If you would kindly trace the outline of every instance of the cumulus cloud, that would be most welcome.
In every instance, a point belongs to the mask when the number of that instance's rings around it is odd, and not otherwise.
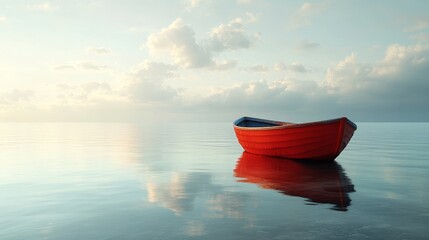
[[[265,113],[281,112],[333,117],[341,115],[353,117],[360,116],[361,120],[388,120],[388,117],[393,117],[398,120],[404,120],[418,118],[429,118],[425,110],[429,104],[429,78],[429,46],[420,45],[404,46],[393,44],[387,48],[385,57],[379,61],[372,64],[364,64],[359,62],[358,58],[355,54],[351,54],[327,70],[326,76],[321,82],[314,80],[305,80],[286,78],[282,80],[264,80],[245,82],[230,87],[218,88],[211,93],[193,101],[193,108],[218,109],[224,112]],[[280,64],[276,67],[286,70],[291,67],[296,67],[297,72],[302,70],[300,64],[292,64],[288,65]]]
[[[356,59],[355,54],[351,54],[344,59],[338,62],[336,66],[328,69],[323,85],[331,91],[337,91],[346,92],[354,89],[359,88],[366,83],[366,77],[370,74],[372,70],[371,66],[365,66],[358,64]]]
[[[149,37],[146,45],[151,53],[154,54],[167,53],[173,58],[175,63],[181,66],[189,68],[207,66],[212,64],[211,56],[209,52],[196,42],[194,30],[184,24],[183,20],[179,18],[176,20],[166,28],[162,29],[159,33],[151,34]]]
[[[398,44],[393,44],[387,48],[385,56],[383,60],[373,71],[378,75],[382,75],[395,73],[402,70],[408,69],[414,66],[423,65],[428,63],[428,57],[429,45],[422,45],[406,46],[402,46]]]
[[[429,45],[402,46],[397,44],[393,44],[387,48],[384,59],[374,64],[362,64],[358,62],[354,54],[348,56],[334,67],[328,70],[323,84],[326,88],[329,94],[338,96],[343,103],[357,105],[376,115],[380,112],[389,113],[394,116],[400,107],[403,116],[396,116],[396,118],[402,118],[406,119],[408,113],[413,115],[420,114],[425,115],[422,111],[429,103],[429,95],[426,94],[429,90],[429,63],[427,60],[429,57]],[[415,109],[420,109],[420,111],[415,111]]]
[[[249,36],[244,30],[244,25],[248,23],[256,21],[256,17],[252,14],[248,15],[248,19],[237,18],[231,21],[227,24],[222,24],[214,28],[210,32],[210,46],[213,51],[221,51],[228,50],[245,49],[250,47],[253,45],[257,38],[256,36]]]
[[[357,61],[356,56],[352,54],[341,61],[333,68],[328,69],[324,83],[326,87],[332,90],[343,91],[348,91],[376,87],[375,89],[379,89],[381,84],[399,84],[399,81],[409,84],[411,84],[418,79],[424,78],[425,69],[428,65],[429,49],[428,45],[403,46],[397,44],[393,44],[387,48],[384,59],[379,62],[372,65],[367,65],[361,64]],[[398,78],[404,74],[404,79]],[[407,74],[410,77],[405,77]]]
[[[293,105],[300,100],[304,100],[305,96],[299,96],[295,94],[295,91],[289,89],[289,82],[284,80],[274,81],[273,82],[265,80],[259,80],[257,81],[253,81],[246,83],[242,83],[228,88],[218,89],[218,91],[204,97],[197,105],[200,104],[207,107],[220,108],[227,110],[228,108],[253,109],[260,109],[258,110],[277,108],[280,106],[285,107]]]
[[[157,103],[168,102],[174,100],[178,95],[178,90],[172,87],[165,84],[165,80],[174,76],[173,72],[176,68],[174,66],[162,63],[150,62],[147,61],[138,66],[131,72],[131,76],[128,82],[125,90],[132,100],[138,103]]]
[[[194,31],[190,27],[186,25],[182,19],[177,19],[167,27],[156,33],[150,35],[145,45],[151,55],[156,56],[161,56],[166,55],[172,58],[173,62],[180,67],[189,68],[203,68],[205,67],[214,69],[224,67],[213,60],[213,55],[221,51],[243,49],[251,47],[257,39],[257,35],[250,36],[244,32],[244,25],[256,21],[256,17],[252,14],[248,13],[246,19],[237,18],[226,24],[222,24],[214,28],[210,31],[209,36],[200,43],[196,40]]]

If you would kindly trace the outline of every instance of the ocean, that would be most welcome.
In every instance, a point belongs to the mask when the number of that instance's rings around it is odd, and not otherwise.
[[[231,123],[176,123],[172,124],[126,123],[0,123],[0,239],[11,240],[36,239],[233,239],[426,239],[429,234],[429,123],[358,123],[358,128],[348,146],[334,162],[329,164],[308,164],[303,162],[264,157],[244,153],[235,137]]]

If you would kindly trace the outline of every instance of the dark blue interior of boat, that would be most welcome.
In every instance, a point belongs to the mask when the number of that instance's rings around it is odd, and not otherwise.
[[[246,119],[237,123],[237,126],[244,127],[266,127],[277,126],[279,125],[273,122],[269,122],[257,121],[249,119]]]

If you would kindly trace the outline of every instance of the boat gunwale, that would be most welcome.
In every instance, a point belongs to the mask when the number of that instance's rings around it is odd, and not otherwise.
[[[242,130],[250,130],[248,131],[257,130],[275,130],[279,129],[298,128],[312,126],[328,124],[343,121],[341,120],[345,119],[347,124],[351,125],[355,130],[357,129],[357,125],[347,118],[345,117],[338,118],[326,120],[312,122],[300,123],[292,123],[288,122],[276,121],[245,116],[238,119],[233,123],[234,128]],[[267,123],[276,124],[276,126],[258,127],[248,127],[238,126],[239,123],[246,120],[250,120]]]

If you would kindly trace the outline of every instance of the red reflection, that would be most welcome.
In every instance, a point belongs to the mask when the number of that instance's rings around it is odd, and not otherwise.
[[[276,158],[252,154],[243,152],[234,171],[236,177],[241,178],[238,182],[243,182],[254,183],[263,188],[276,190],[286,195],[302,197],[307,199],[312,203],[320,203],[333,204],[332,210],[347,211],[347,208],[350,204],[351,200],[348,193],[355,191],[350,179],[345,174],[343,169],[338,163],[334,162],[319,164],[312,164],[281,158]]]

